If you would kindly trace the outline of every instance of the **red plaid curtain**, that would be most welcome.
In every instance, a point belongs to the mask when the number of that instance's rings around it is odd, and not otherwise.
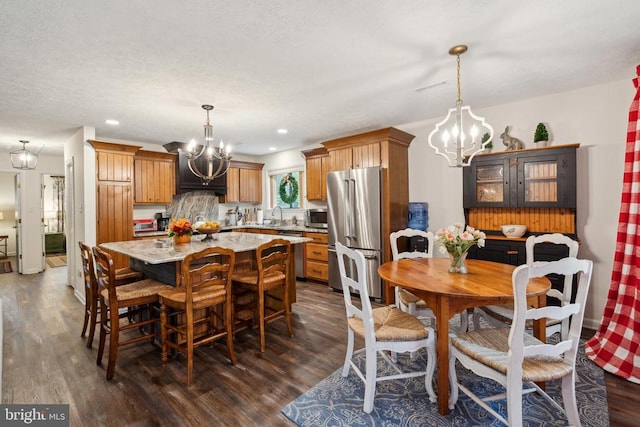
[[[621,202],[617,238],[617,243],[607,303],[603,315],[603,320],[595,336],[586,343],[586,354],[597,364],[606,370],[636,383],[640,383],[640,320],[638,316],[640,312],[640,229],[640,150],[640,124],[639,120],[640,108],[640,65],[637,65],[637,77],[633,79],[636,90],[636,95],[630,107]]]

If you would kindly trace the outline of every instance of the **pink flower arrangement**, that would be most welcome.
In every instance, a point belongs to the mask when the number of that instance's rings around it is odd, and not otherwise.
[[[442,253],[448,253],[454,256],[460,256],[467,252],[473,245],[478,245],[478,247],[484,247],[486,237],[485,233],[472,227],[468,226],[463,230],[463,224],[457,223],[446,228],[442,228],[436,232],[436,237],[441,244],[439,251]]]

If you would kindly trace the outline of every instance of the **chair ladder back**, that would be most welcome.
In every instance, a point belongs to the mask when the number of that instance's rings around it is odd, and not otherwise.
[[[565,362],[574,365],[584,316],[584,309],[591,277],[592,261],[568,257],[558,261],[529,265],[523,265],[516,268],[513,273],[514,309],[514,314],[509,337],[510,359],[510,366],[521,364],[524,356],[540,355],[557,356],[564,354]],[[526,290],[529,279],[542,277],[553,273],[563,275],[579,275],[578,292],[575,303],[559,307],[528,308]],[[558,319],[567,319],[570,326],[567,336],[562,336],[560,343],[530,346],[525,349],[523,337],[524,337],[527,319],[537,319],[547,317]]]
[[[98,286],[98,292],[100,292],[103,288],[108,290],[109,301],[111,305],[117,300],[115,288],[115,267],[112,258],[107,252],[96,246],[97,247],[93,247],[93,251],[95,262],[96,277]]]
[[[281,273],[286,275],[289,265],[290,260],[291,246],[289,241],[284,239],[275,239],[262,245],[258,248],[256,253],[257,257],[257,262],[258,272],[260,279],[271,274]]]
[[[539,243],[552,243],[558,245],[566,245],[568,249],[568,257],[577,257],[579,248],[579,243],[575,240],[567,236],[560,233],[553,233],[535,236],[531,236],[527,239],[525,244],[526,250],[526,263],[530,265],[535,262],[535,245]],[[547,295],[558,299],[563,303],[567,303],[571,298],[573,282],[573,276],[565,276],[563,290],[563,291],[560,295],[560,291],[552,290]]]
[[[193,292],[197,291],[202,288],[213,286],[222,286],[228,290],[231,285],[231,278],[235,261],[235,252],[229,249],[218,247],[211,247],[196,253],[190,254],[185,258],[182,264],[182,277],[187,300],[191,300]]]
[[[433,258],[434,237],[433,233],[409,228],[408,228],[390,233],[390,243],[392,251],[392,259],[397,260],[407,258]],[[423,237],[427,242],[427,252],[416,251],[408,250],[403,252],[399,252],[398,241],[402,237],[407,239],[411,237]]]
[[[355,316],[363,320],[371,318],[372,309],[368,292],[366,272],[366,261],[364,255],[359,251],[350,249],[338,242],[336,245],[336,250],[346,309],[348,317]],[[361,306],[360,308],[353,303],[352,290],[356,291],[360,297]],[[348,269],[345,261],[345,256],[349,260]],[[365,327],[368,327],[367,322],[365,322]]]

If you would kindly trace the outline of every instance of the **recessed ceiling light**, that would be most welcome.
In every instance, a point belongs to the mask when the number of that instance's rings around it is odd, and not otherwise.
[[[288,130],[283,128],[281,128],[276,131],[280,134],[287,134],[288,132]]]
[[[269,147],[269,151],[276,151],[277,149],[277,147]]]
[[[119,121],[118,120],[110,119],[106,119],[105,122],[106,124],[111,125],[119,125]]]

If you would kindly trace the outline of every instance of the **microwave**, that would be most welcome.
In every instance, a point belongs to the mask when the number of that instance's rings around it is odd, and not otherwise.
[[[327,228],[328,226],[327,209],[308,209],[306,217],[306,226],[314,228]]]
[[[157,221],[156,219],[133,219],[133,228],[135,233],[144,232],[158,231]]]

